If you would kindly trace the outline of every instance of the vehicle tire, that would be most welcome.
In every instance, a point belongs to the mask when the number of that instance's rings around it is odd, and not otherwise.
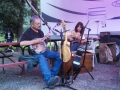
[[[108,42],[116,42],[116,61],[119,61],[120,55],[120,39],[116,38],[110,38],[110,41]]]

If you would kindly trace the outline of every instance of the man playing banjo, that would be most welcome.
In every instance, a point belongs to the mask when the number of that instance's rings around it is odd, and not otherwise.
[[[22,36],[20,41],[20,45],[23,46],[32,46],[29,48],[33,48],[31,49],[35,51],[31,54],[31,55],[38,59],[39,65],[43,76],[45,81],[46,81],[46,83],[50,88],[50,86],[54,86],[58,81],[59,83],[59,78],[60,80],[59,76],[55,76],[58,74],[60,67],[62,63],[62,61],[60,57],[60,54],[58,52],[54,52],[48,51],[44,48],[47,47],[42,45],[44,45],[44,41],[46,41],[50,38],[50,35],[48,34],[46,39],[44,40],[44,34],[40,29],[40,18],[36,15],[35,15],[31,17],[30,22],[30,28],[25,31]],[[54,64],[51,70],[50,69],[48,65],[48,63],[46,59],[46,58],[50,58],[50,59],[54,60]]]

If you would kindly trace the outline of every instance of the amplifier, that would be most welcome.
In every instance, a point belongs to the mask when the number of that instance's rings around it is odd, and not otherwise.
[[[100,32],[100,43],[108,43],[110,38],[110,32]]]

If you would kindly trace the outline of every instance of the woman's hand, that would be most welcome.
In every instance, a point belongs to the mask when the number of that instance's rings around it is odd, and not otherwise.
[[[75,33],[75,39],[80,39],[80,33]]]
[[[68,38],[69,41],[73,41],[74,39],[71,37]]]
[[[83,45],[87,43],[87,39],[85,39],[81,41],[82,46]]]

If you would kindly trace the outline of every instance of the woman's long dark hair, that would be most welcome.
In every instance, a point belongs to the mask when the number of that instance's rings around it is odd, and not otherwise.
[[[77,28],[80,26],[82,28],[80,32],[80,34],[83,34],[84,28],[84,26],[82,22],[78,22],[75,27],[75,32],[77,32]]]

